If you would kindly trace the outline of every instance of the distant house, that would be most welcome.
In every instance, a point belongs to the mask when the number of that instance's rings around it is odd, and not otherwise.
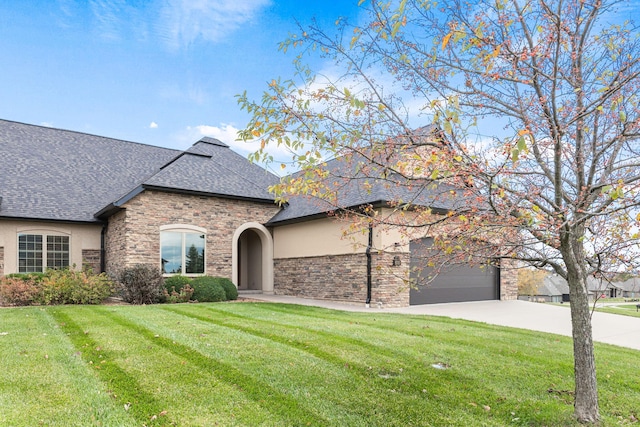
[[[518,299],[532,300],[538,302],[552,302],[554,303],[569,302],[570,299],[569,294],[569,288],[567,282],[561,277],[556,274],[551,274],[546,276],[542,282],[537,286],[537,295],[529,296],[522,296]]]
[[[622,298],[631,298],[635,299],[640,298],[640,278],[635,277],[622,282],[619,282],[618,285],[622,291]]]
[[[436,291],[417,294],[409,290],[406,279],[417,260],[412,251],[415,242],[402,241],[400,234],[372,230],[372,247],[367,255],[366,242],[358,247],[343,239],[342,224],[331,215],[329,207],[296,196],[282,209],[268,190],[279,178],[247,160],[216,139],[204,137],[184,152],[83,133],[0,120],[0,275],[72,266],[79,268],[83,266],[113,274],[125,267],[140,263],[153,265],[166,274],[229,276],[240,290],[357,302],[364,302],[370,284],[372,302],[392,306],[434,302],[516,298],[517,288],[513,275],[493,269],[472,270],[463,276],[451,273],[433,287]],[[370,204],[380,211],[389,209],[384,190],[362,191],[355,183],[342,194],[351,204]],[[433,203],[434,211],[445,213],[450,206],[440,205],[426,194],[423,203]],[[475,292],[479,285],[486,291]],[[447,285],[456,291],[446,292]]]
[[[640,297],[640,279],[635,277],[624,282],[611,282],[590,277],[587,279],[587,286],[590,300],[606,298],[636,298]],[[540,302],[570,302],[568,282],[564,279],[556,274],[550,274],[544,278],[542,282],[538,284],[536,295],[521,295],[518,299]]]
[[[620,282],[611,282],[604,280],[597,279],[592,277],[588,277],[587,286],[589,294],[591,299],[600,298],[618,298],[623,297],[623,290]]]

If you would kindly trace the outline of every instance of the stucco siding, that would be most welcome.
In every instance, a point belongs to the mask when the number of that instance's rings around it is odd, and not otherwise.
[[[18,233],[26,233],[24,234],[62,235],[69,236],[69,256],[70,266],[74,266],[78,269],[82,268],[84,262],[83,251],[90,250],[100,251],[102,224],[77,224],[53,222],[22,221],[16,220],[2,220],[0,223],[0,247],[4,248],[3,263],[2,274],[10,274],[18,272]]]
[[[349,236],[343,235],[343,231],[348,227],[348,223],[334,218],[324,218],[309,221],[275,227],[273,231],[274,241],[274,258],[284,258],[307,257],[360,253],[364,253],[366,249],[367,235],[362,233]]]

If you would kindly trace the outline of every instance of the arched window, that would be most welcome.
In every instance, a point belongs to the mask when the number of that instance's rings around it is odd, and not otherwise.
[[[161,267],[163,274],[201,275],[205,273],[205,263],[206,229],[190,225],[183,225],[177,224],[175,225],[160,226],[160,245]]]

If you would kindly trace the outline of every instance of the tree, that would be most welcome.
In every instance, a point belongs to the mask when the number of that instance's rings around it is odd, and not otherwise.
[[[438,3],[425,0],[402,0],[398,2],[368,2],[362,7],[368,16],[360,26],[339,19],[335,31],[326,31],[314,23],[282,43],[281,50],[297,49],[295,76],[290,81],[273,80],[259,103],[241,94],[238,102],[253,116],[240,138],[262,140],[262,148],[252,158],[269,162],[269,145],[284,146],[292,151],[292,160],[301,171],[274,188],[282,200],[296,194],[308,194],[344,210],[337,191],[349,176],[333,176],[323,168],[323,158],[344,159],[358,175],[384,181],[389,188],[412,189],[417,195],[424,189],[445,188],[440,197],[453,197],[447,215],[434,216],[429,207],[406,197],[406,191],[397,191],[398,199],[391,203],[397,214],[381,218],[364,211],[353,211],[354,218],[364,218],[364,223],[408,224],[448,230],[435,238],[444,257],[454,261],[499,257],[513,259],[537,268],[550,268],[569,283],[574,350],[575,414],[579,422],[597,422],[599,411],[586,277],[606,277],[632,266],[637,257],[640,193],[640,124],[639,95],[640,55],[638,32],[633,23],[615,22],[617,2],[596,0],[487,0],[469,3],[459,0]],[[323,73],[312,71],[305,58],[317,58],[330,62]],[[429,125],[416,131],[416,124]]]
[[[518,271],[518,295],[522,295],[531,296],[538,295],[538,287],[544,280],[549,273],[543,270],[527,269],[522,269]]]
[[[186,258],[186,273],[204,273],[204,254],[196,248],[195,244],[192,244],[189,248]]]

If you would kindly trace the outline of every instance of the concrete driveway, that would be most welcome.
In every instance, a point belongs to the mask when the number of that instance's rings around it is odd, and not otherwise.
[[[381,308],[373,307],[368,309],[362,304],[352,304],[308,299],[285,296],[267,295],[246,295],[251,298],[265,301],[324,307],[332,309],[351,311],[377,313],[388,312],[421,315],[433,315],[488,323],[496,325],[512,327],[571,336],[571,328],[570,309],[566,307],[522,301],[488,301],[411,306],[403,308]],[[605,313],[595,312],[592,319],[593,339],[596,341],[640,350],[640,318]]]

